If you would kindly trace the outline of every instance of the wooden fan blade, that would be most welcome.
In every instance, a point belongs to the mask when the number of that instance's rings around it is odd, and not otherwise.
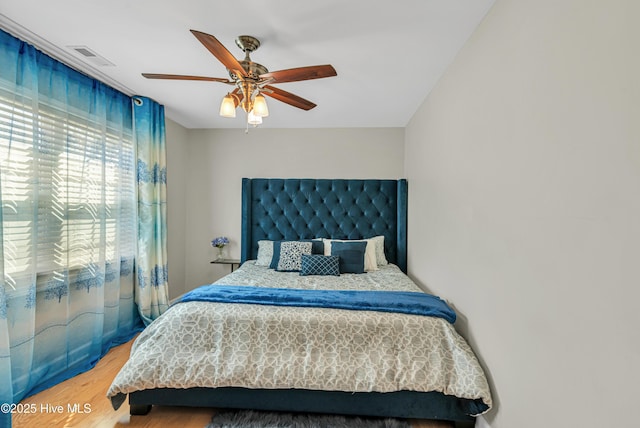
[[[150,79],[159,79],[182,80],[209,81],[212,81],[224,83],[233,84],[231,80],[223,78],[208,77],[200,76],[182,75],[164,74],[142,73],[142,77],[143,76]]]
[[[281,83],[308,80],[335,76],[338,74],[331,65],[320,65],[318,66],[311,66],[289,69],[270,72],[260,75],[260,79],[265,79],[272,78],[274,82]]]
[[[247,73],[239,62],[214,36],[194,30],[190,30],[195,37],[225,66],[228,70],[245,77],[248,75]]]
[[[310,110],[317,106],[313,103],[296,95],[272,86],[268,85],[263,88],[268,90],[261,92],[263,94],[293,106],[305,110]]]

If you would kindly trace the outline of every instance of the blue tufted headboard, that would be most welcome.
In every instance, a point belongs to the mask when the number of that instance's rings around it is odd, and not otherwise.
[[[258,240],[291,240],[317,238],[350,239],[359,239],[385,235],[385,253],[388,260],[399,266],[403,272],[407,273],[407,182],[404,178],[399,180],[315,179],[286,179],[242,178],[242,224],[241,261],[257,259]]]

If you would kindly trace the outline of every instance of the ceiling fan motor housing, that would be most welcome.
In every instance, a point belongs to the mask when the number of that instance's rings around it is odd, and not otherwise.
[[[248,78],[254,80],[258,81],[260,79],[260,75],[268,73],[268,69],[262,65],[254,62],[250,60],[243,60],[239,62],[247,73],[248,74]],[[237,78],[234,73],[230,72],[230,75],[234,81]]]
[[[260,79],[260,75],[268,73],[268,69],[261,64],[253,62],[250,57],[250,53],[256,50],[260,45],[260,41],[255,37],[247,35],[242,35],[237,37],[235,41],[237,46],[245,53],[245,59],[239,62],[247,73],[249,80],[255,80],[257,84]],[[239,79],[233,71],[229,70],[229,73],[232,80],[236,81]]]

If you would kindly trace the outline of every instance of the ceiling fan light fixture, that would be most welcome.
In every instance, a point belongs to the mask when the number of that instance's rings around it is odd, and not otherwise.
[[[236,110],[235,103],[233,97],[228,93],[223,99],[220,108],[220,113],[219,111],[220,116],[230,118],[236,118]]]
[[[248,124],[255,126],[262,124],[262,117],[255,114],[253,109],[248,113],[247,120]]]
[[[261,94],[257,94],[254,99],[253,108],[252,113],[259,117],[267,117],[269,114],[268,108],[265,97]]]

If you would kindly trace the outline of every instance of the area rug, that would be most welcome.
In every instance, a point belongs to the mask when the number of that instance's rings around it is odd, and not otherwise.
[[[239,411],[226,411],[215,414],[211,423],[205,428],[411,428],[410,424],[404,420],[389,418],[374,418],[343,416],[337,415],[283,413],[277,412],[263,412],[247,410]]]

